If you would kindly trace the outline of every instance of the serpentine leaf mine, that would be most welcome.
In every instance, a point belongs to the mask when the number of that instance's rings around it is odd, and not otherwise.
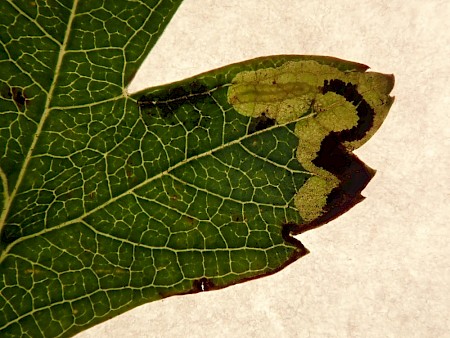
[[[303,175],[303,182],[295,184],[295,192],[291,199],[285,199],[286,205],[294,205],[300,217],[296,220],[287,218],[282,227],[289,228],[288,234],[297,234],[325,223],[341,214],[363,199],[360,193],[376,172],[364,164],[351,152],[370,138],[384,120],[393,101],[389,95],[394,83],[393,76],[367,71],[367,66],[333,58],[308,56],[284,56],[268,58],[262,58],[230,66],[168,86],[154,89],[153,93],[141,96],[138,102],[149,130],[165,124],[183,126],[187,136],[186,154],[199,156],[198,144],[215,138],[204,133],[205,124],[212,126],[211,121],[219,121],[227,126],[229,120],[235,121],[232,131],[223,130],[220,140],[208,146],[213,149],[208,156],[238,144],[252,154],[275,151],[263,148],[264,138],[274,137],[277,144],[285,141],[273,135],[287,128],[298,139],[293,156],[287,163],[295,159]],[[209,114],[208,105],[219,107],[218,114]],[[187,114],[188,106],[196,107]],[[250,200],[257,198],[255,190]],[[244,119],[237,117],[234,112],[239,113]],[[280,156],[290,156],[289,152]]]
[[[378,73],[342,71],[335,67],[310,60],[304,61],[289,61],[278,67],[239,72],[232,81],[228,91],[228,102],[241,114],[255,118],[274,121],[278,124],[285,124],[296,120],[295,135],[300,139],[297,151],[297,159],[304,168],[313,174],[297,192],[295,198],[295,203],[304,221],[311,222],[328,213],[324,219],[341,212],[340,208],[346,209],[361,199],[359,193],[375,173],[350,153],[367,140],[378,129],[385,117],[393,101],[389,94],[393,84],[393,77]]]

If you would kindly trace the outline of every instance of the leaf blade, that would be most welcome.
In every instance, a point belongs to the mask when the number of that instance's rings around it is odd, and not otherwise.
[[[313,175],[320,175],[298,158],[299,136],[296,129],[299,121],[313,118],[314,114],[307,110],[293,120],[282,122],[274,117],[255,114],[252,118],[241,113],[229,100],[229,89],[237,75],[245,71],[254,72],[271,68],[279,71],[290,62],[335,68],[344,79],[350,73],[364,73],[367,66],[330,58],[309,56],[279,56],[254,60],[230,66],[170,85],[153,88],[129,97],[118,92],[126,81],[113,76],[114,89],[108,90],[109,100],[104,91],[88,97],[81,95],[68,99],[71,79],[60,82],[55,103],[50,104],[52,115],[42,127],[36,149],[29,163],[29,170],[8,219],[9,224],[20,225],[16,232],[2,233],[2,245],[8,245],[2,253],[2,295],[0,306],[5,310],[0,322],[5,332],[50,335],[71,334],[142,303],[173,295],[216,289],[275,272],[309,252],[292,235],[322,224],[336,214],[328,212],[308,223],[300,214],[295,202],[295,195]],[[350,200],[336,206],[341,213],[361,200],[360,192],[371,177],[370,169],[352,157],[368,175],[359,183]],[[100,80],[101,74],[88,54],[81,64],[93,65],[93,76],[86,69],[79,73]],[[350,107],[344,93],[337,93],[339,106]],[[126,69],[122,60],[114,64],[115,72]],[[391,89],[386,86],[386,96]],[[391,103],[387,97],[384,105]]]

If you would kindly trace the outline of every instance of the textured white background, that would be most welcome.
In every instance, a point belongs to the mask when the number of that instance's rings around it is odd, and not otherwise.
[[[185,0],[130,87],[130,91],[176,80],[231,63],[261,56],[277,54],[310,54],[329,55],[367,64],[375,71],[396,74],[394,93],[396,100],[383,126],[367,144],[356,152],[359,157],[378,172],[364,192],[367,199],[349,212],[329,224],[299,237],[312,253],[275,275],[214,292],[170,298],[142,306],[84,332],[78,337],[422,337],[450,337],[450,265],[449,260],[450,172],[450,2],[446,0],[364,0],[296,0]]]

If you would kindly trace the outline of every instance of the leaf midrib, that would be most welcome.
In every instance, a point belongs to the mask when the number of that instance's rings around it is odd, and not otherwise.
[[[73,20],[75,16],[76,10],[79,0],[74,0],[72,8],[69,18],[66,31],[63,42],[60,46],[60,50],[55,67],[55,75],[49,91],[47,97],[44,108],[43,113],[38,125],[32,141],[19,173],[15,186],[8,198],[5,202],[0,219],[0,232],[1,234],[6,223],[6,219],[13,204],[14,199],[24,178],[35,147],[38,141],[46,121],[51,111],[50,106],[60,73],[59,71],[65,55],[68,41],[72,28]],[[9,250],[9,245],[2,253],[0,260],[1,263]],[[8,188],[7,179],[6,180],[6,189]],[[41,29],[43,28],[39,26],[36,21],[36,25]],[[24,16],[26,14],[19,10],[18,11],[23,13]],[[35,21],[30,18],[30,20]]]

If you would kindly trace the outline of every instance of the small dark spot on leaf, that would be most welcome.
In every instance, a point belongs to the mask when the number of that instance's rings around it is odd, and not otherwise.
[[[184,216],[183,219],[188,223],[191,225],[193,225],[195,221],[194,218],[193,218],[189,216]]]
[[[234,222],[238,222],[242,221],[242,216],[238,214],[234,214],[233,216],[232,214],[232,219]]]
[[[12,97],[15,102],[20,109],[22,109],[24,106],[26,102],[26,98],[24,95],[24,93],[21,88],[17,87],[14,87],[11,89],[12,93]]]

